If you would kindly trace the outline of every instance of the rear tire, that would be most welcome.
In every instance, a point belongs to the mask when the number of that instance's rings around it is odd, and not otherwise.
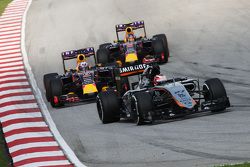
[[[156,34],[158,35],[154,35],[153,38],[160,40],[162,40],[164,51],[164,57],[161,62],[163,63],[167,63],[169,58],[169,51],[167,38],[165,34]]]
[[[102,123],[105,124],[109,123],[118,122],[120,119],[120,102],[118,97],[115,92],[111,91],[108,91],[104,92],[100,92],[97,96],[97,108],[99,117]]]
[[[99,49],[102,49],[107,47],[108,46],[113,45],[110,43],[106,43],[99,45]]]
[[[51,95],[49,91],[50,89],[50,80],[54,78],[59,74],[57,73],[48,73],[50,74],[45,74],[43,78],[44,85],[46,97],[47,101],[49,102],[51,98]]]
[[[59,100],[60,96],[61,96],[63,91],[63,87],[62,82],[60,78],[54,78],[52,79],[51,79],[50,83],[50,87],[51,97],[50,102],[53,108],[54,107],[59,107],[63,105]],[[55,97],[59,98],[58,99],[58,103],[55,103],[54,98]]]
[[[101,48],[97,50],[97,63],[103,64],[104,65],[108,63],[109,61],[109,57],[110,53],[109,55],[109,50],[105,48]]]
[[[135,117],[135,121],[137,125],[142,125],[146,123],[146,120],[148,123],[152,123],[153,121],[153,120],[151,113],[152,109],[153,111],[152,99],[151,95],[149,93],[145,92],[139,92],[135,94],[134,93],[133,99],[134,97],[134,105],[136,110]]]
[[[225,105],[220,106],[218,109],[214,110],[211,111],[214,112],[225,110],[226,107],[231,105],[227,97],[227,94],[224,86],[220,79],[216,78],[211,78],[213,79],[206,80],[203,86],[204,96],[205,101],[209,101],[213,100],[224,99],[225,103]]]

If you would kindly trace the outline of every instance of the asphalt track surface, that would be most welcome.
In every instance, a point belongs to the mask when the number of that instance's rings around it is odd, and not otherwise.
[[[250,160],[250,103],[250,78],[250,60],[249,56],[250,50],[250,21],[250,0],[212,0],[208,1],[192,0],[177,1],[173,0],[139,0],[135,1],[107,0],[59,0],[34,0],[27,17],[26,42],[26,48],[29,56],[29,60],[40,89],[44,92],[42,78],[45,73],[55,72],[62,73],[63,69],[60,54],[63,51],[91,46],[97,47],[101,43],[113,41],[115,37],[114,25],[118,23],[124,23],[136,20],[145,19],[148,36],[160,33],[166,33],[168,38],[171,57],[169,63],[161,66],[162,72],[169,77],[176,76],[189,76],[203,80],[214,77],[222,78],[233,106],[225,112],[218,114],[205,113],[187,117],[177,120],[164,121],[152,126],[137,126],[132,123],[124,122],[102,125],[98,117],[95,104],[89,104],[60,109],[53,109],[47,104],[53,118],[61,134],[82,162],[89,166],[122,166],[127,167],[154,166],[176,166],[180,167],[197,166],[210,166],[215,164],[244,162]]]

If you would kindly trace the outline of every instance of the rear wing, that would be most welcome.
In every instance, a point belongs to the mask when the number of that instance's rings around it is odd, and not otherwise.
[[[79,54],[83,54],[87,57],[95,56],[94,57],[95,65],[96,63],[95,51],[93,47],[89,47],[87,48],[76,50],[66,51],[61,53],[62,58],[63,60],[63,64],[64,72],[66,72],[65,64],[65,60],[76,59],[78,55]]]
[[[141,21],[137,21],[125,24],[119,24],[115,26],[116,30],[117,39],[118,41],[120,40],[119,37],[118,33],[121,32],[126,31],[127,26],[128,27],[131,27],[133,30],[142,29],[144,30],[144,35],[146,38],[146,33],[144,21],[142,19]]]
[[[62,52],[62,59],[65,60],[73,59],[77,58],[78,53],[79,54],[83,54],[87,57],[94,56],[95,58],[95,51],[93,47],[89,47],[87,48],[76,50],[74,50]]]

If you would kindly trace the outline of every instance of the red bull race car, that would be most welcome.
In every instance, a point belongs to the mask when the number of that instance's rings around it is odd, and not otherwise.
[[[113,75],[111,70],[99,69],[95,66],[96,62],[94,47],[84,48],[84,49],[68,51],[64,52],[61,54],[63,61],[64,75],[58,75],[57,73],[53,73],[45,74],[43,80],[46,93],[46,99],[50,102],[53,107],[58,107],[63,106],[66,104],[70,104],[78,102],[82,102],[86,101],[95,100],[97,93],[105,89],[112,83]],[[66,63],[71,60],[73,60],[73,65],[74,63],[75,68],[66,69]]]
[[[163,120],[183,116],[200,112],[210,111],[215,112],[222,111],[231,106],[225,89],[222,83],[218,78],[207,79],[201,87],[200,86],[199,80],[188,78],[175,78],[167,79],[166,76],[160,74],[160,69],[158,65],[148,65],[144,71],[139,77],[139,81],[132,84],[133,89],[129,90],[123,94],[118,93],[113,91],[101,92],[97,95],[97,109],[99,117],[102,123],[108,123],[117,122],[121,119],[126,119],[133,120],[138,125],[149,123],[152,123],[156,120]]]
[[[165,34],[154,35],[151,39],[147,38],[145,26],[143,21],[136,21],[131,23],[125,24],[119,24],[115,26],[116,30],[117,40],[113,43],[105,43],[100,45],[97,51],[97,62],[104,65],[108,63],[115,62],[119,62],[123,66],[137,62],[140,63],[151,63],[153,62],[164,63],[168,62],[169,54],[168,44],[167,39]],[[120,35],[124,36],[122,40]]]

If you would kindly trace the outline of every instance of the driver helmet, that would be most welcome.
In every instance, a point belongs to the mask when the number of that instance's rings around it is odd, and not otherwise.
[[[154,78],[154,82],[153,80],[154,84],[154,85],[158,85],[166,81],[167,81],[167,79],[165,75],[161,74],[158,74],[160,75],[156,75]]]
[[[127,41],[130,42],[134,42],[135,40],[135,36],[132,34],[128,34]]]
[[[86,56],[83,54],[78,54],[77,57],[77,62],[78,64],[82,62],[86,62]]]
[[[88,63],[86,62],[80,62],[78,68],[79,71],[86,71],[88,67]]]

